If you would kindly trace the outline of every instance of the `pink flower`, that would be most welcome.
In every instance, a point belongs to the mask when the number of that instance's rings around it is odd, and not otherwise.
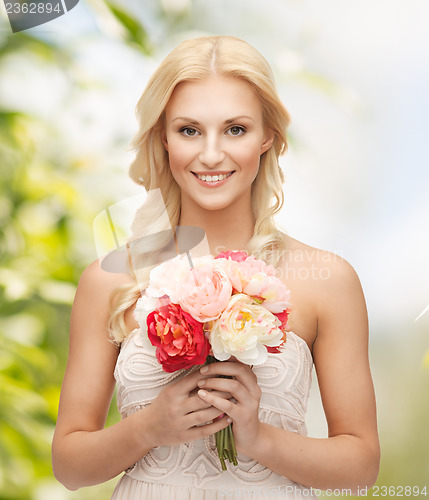
[[[184,311],[188,312],[195,319],[202,322],[210,321],[218,318],[221,313],[228,303],[232,293],[232,286],[230,281],[223,268],[212,258],[201,258],[194,260],[194,267],[180,288],[178,302]]]
[[[244,260],[239,260],[222,258],[218,256],[219,262],[225,270],[234,288],[238,292],[243,292],[245,286],[251,281],[254,276],[258,274],[262,276],[274,276],[275,272],[274,267],[265,263],[264,261],[255,259],[253,256],[249,256]]]
[[[248,280],[253,276],[258,273],[262,273],[268,276],[275,276],[275,268],[264,261],[259,259],[255,259],[253,256],[249,256],[241,266],[240,266],[242,270],[244,278]]]
[[[204,364],[209,352],[209,343],[204,333],[203,325],[181,309],[178,305],[170,303],[151,312],[147,317],[147,325],[148,337],[150,341],[156,348],[156,356],[165,371],[169,373],[182,369],[188,369],[195,365]]]
[[[146,290],[147,297],[162,297],[167,295],[173,303],[178,303],[179,289],[188,277],[191,271],[187,257],[183,255],[179,255],[162,263],[151,270],[150,275],[150,283]]]
[[[252,297],[273,313],[280,313],[290,306],[290,293],[286,286],[280,279],[275,276],[275,271],[274,267],[265,263],[264,261],[256,259],[251,255],[242,261],[237,261],[223,258],[219,258],[219,262],[223,267],[232,284],[233,287],[236,292],[246,294]]]
[[[247,259],[248,258],[248,254],[246,252],[242,251],[235,251],[227,250],[229,251],[222,252],[218,254],[215,258],[216,259],[224,258],[225,259],[230,259],[234,261],[241,262]]]
[[[280,313],[290,306],[290,292],[282,281],[275,276],[268,276],[262,273],[256,273],[243,287],[243,293],[247,294],[255,298],[261,299],[263,306],[273,313]]]

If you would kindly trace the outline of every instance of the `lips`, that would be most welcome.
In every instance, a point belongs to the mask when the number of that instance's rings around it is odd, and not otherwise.
[[[203,187],[209,189],[215,189],[222,186],[230,180],[235,171],[213,171],[209,173],[203,173],[191,172],[195,177],[197,182]]]
[[[200,181],[208,183],[217,183],[222,181],[230,177],[235,172],[233,171],[229,172],[214,172],[209,174],[205,174],[193,172],[194,176],[198,178]]]

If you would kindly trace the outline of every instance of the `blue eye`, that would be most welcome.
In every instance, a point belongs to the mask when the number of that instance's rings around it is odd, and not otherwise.
[[[196,134],[197,136],[197,130],[193,128],[189,127],[183,127],[179,132],[188,137],[194,137]]]
[[[239,136],[245,133],[247,131],[243,128],[245,127],[237,126],[233,126],[227,131],[233,136]]]

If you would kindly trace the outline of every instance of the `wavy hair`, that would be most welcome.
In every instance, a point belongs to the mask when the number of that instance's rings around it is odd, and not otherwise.
[[[290,121],[289,115],[278,95],[272,71],[267,61],[256,49],[246,42],[233,36],[209,36],[187,40],[178,45],[162,62],[149,81],[136,107],[136,112],[139,128],[131,143],[132,148],[136,151],[136,156],[130,167],[129,176],[137,183],[143,185],[148,192],[155,189],[161,190],[170,224],[173,228],[179,224],[181,201],[180,189],[170,171],[168,155],[162,142],[162,133],[165,121],[165,108],[176,86],[181,82],[208,78],[212,74],[238,78],[248,83],[259,98],[262,107],[264,126],[274,132],[274,143],[261,157],[259,170],[251,189],[252,208],[255,221],[254,233],[246,248],[248,252],[274,265],[278,263],[284,244],[283,234],[274,222],[274,216],[283,206],[283,188],[284,176],[277,159],[287,151],[286,130]],[[129,333],[125,325],[124,314],[138,299],[148,277],[148,272],[145,277],[139,279],[140,284],[127,285],[116,291],[109,324],[110,333],[115,340],[121,342]],[[133,226],[133,237],[151,232],[166,230],[165,223],[156,226],[152,213],[141,210]]]

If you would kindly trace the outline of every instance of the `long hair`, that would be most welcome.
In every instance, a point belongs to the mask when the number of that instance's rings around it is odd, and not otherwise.
[[[287,151],[286,129],[290,121],[289,115],[278,95],[271,68],[263,56],[247,42],[233,36],[210,36],[187,40],[178,45],[162,62],[149,81],[136,107],[136,112],[139,128],[131,143],[136,155],[129,172],[131,178],[147,190],[160,189],[163,197],[170,224],[174,228],[179,222],[181,202],[180,188],[172,176],[166,151],[162,142],[162,136],[165,120],[165,108],[176,86],[183,81],[202,80],[213,74],[238,78],[248,83],[256,93],[262,106],[264,126],[274,132],[274,143],[261,157],[259,170],[251,189],[252,208],[255,221],[254,233],[246,248],[248,252],[274,265],[278,263],[283,245],[283,233],[277,228],[273,217],[282,207],[284,177],[277,159]],[[122,341],[128,333],[124,320],[124,312],[140,297],[142,282],[137,284],[123,287],[118,291],[109,325],[110,332],[115,340]],[[162,231],[166,226],[155,228],[153,216],[142,211],[133,228],[134,235],[144,234],[148,227]]]

